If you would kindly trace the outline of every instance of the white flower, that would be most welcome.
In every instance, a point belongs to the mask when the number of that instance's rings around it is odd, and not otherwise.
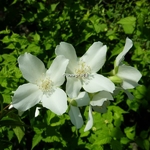
[[[88,116],[88,120],[86,125],[84,131],[85,132],[91,129],[93,125],[93,119],[92,112],[92,108],[96,111],[100,113],[104,113],[106,112],[106,108],[109,104],[109,100],[113,100],[113,99],[112,95],[108,92],[106,91],[102,91],[100,92],[95,95],[94,96],[92,100],[93,101],[90,101],[89,111]]]
[[[61,42],[60,45],[57,46],[55,51],[57,55],[64,55],[68,60],[69,58],[69,63],[67,67],[66,74],[67,81],[66,86],[66,91],[70,97],[77,97],[78,94],[81,88],[83,87],[84,90],[90,93],[92,93],[104,90],[106,91],[113,92],[115,88],[114,84],[107,78],[103,76],[96,73],[97,72],[101,69],[105,62],[106,56],[107,47],[100,42],[96,42],[92,44],[92,45],[88,50],[81,58],[77,58],[76,53],[74,47],[70,44],[63,42]]]
[[[59,115],[63,114],[66,111],[67,107],[67,97],[65,93],[62,89],[59,88],[63,83],[65,79],[63,75],[65,72],[68,61],[64,56],[60,56],[56,57],[48,70],[46,70],[44,65],[42,61],[36,57],[28,53],[25,53],[18,58],[19,67],[23,75],[23,76],[29,83],[19,86],[17,90],[14,93],[14,95],[12,99],[12,105],[17,109],[21,111],[25,111],[30,108],[32,107],[41,101],[43,106],[49,109],[56,114]]]
[[[82,116],[80,112],[80,109],[77,107],[87,106],[89,104],[90,100],[90,99],[87,92],[80,92],[78,96],[75,98],[69,98],[70,100],[70,104],[69,115],[72,123],[77,129],[81,128],[83,124],[83,120]]]
[[[122,62],[124,58],[124,57],[128,51],[129,51],[133,44],[131,40],[128,38],[126,38],[126,42],[123,50],[116,58],[114,65],[114,74],[120,78],[122,80],[121,87],[126,90],[127,89],[131,89],[137,86],[138,86],[138,82],[142,76],[141,74],[136,68],[122,64]]]

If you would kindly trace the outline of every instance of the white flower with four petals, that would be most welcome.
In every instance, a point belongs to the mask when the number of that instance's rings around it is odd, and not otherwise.
[[[65,79],[64,74],[66,70],[66,66],[68,65],[68,60],[63,56],[59,56],[54,59],[53,62],[48,70],[46,70],[44,65],[42,61],[36,57],[28,53],[25,53],[18,58],[19,67],[23,75],[23,76],[29,83],[19,86],[17,90],[14,93],[14,95],[12,99],[12,105],[17,109],[21,111],[25,111],[29,109],[35,105],[40,102],[42,102],[43,107],[45,107],[49,109],[53,112],[58,115],[62,115],[67,109],[67,97],[65,92],[61,89],[58,87],[60,86],[64,83]]]

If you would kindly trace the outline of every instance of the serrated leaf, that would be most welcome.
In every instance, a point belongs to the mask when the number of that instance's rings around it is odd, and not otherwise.
[[[42,138],[41,134],[38,134],[34,135],[34,136],[32,140],[32,146],[31,150],[42,140]]]
[[[117,22],[119,24],[121,24],[126,34],[132,34],[134,30],[136,22],[136,18],[131,16],[129,17],[124,18]]]
[[[123,25],[134,24],[136,20],[136,18],[131,16],[130,17],[122,18],[120,21],[116,22]]]

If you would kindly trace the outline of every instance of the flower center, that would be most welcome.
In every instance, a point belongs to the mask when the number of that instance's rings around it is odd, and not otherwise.
[[[81,61],[80,60],[78,66],[75,70],[75,76],[78,78],[85,78],[89,77],[89,74],[91,74],[91,69],[85,62]]]
[[[39,86],[39,90],[40,88],[43,92],[43,93],[47,94],[45,93],[49,93],[50,94],[53,90],[53,82],[49,79],[51,78],[46,77],[41,79],[40,79],[37,85]]]

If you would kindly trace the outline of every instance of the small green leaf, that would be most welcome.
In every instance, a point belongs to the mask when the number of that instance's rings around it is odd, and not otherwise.
[[[24,132],[24,128],[22,127],[17,126],[13,128],[13,130],[18,139],[19,144],[20,143],[25,134]]]
[[[40,35],[36,33],[33,37],[36,42],[40,41]]]
[[[38,134],[34,135],[34,136],[32,140],[32,146],[31,150],[42,140],[42,138],[41,134]]]
[[[49,5],[51,6],[51,10],[54,11],[55,11],[55,10],[57,6],[60,2],[57,3]]]
[[[49,126],[51,119],[56,115],[53,113],[49,110],[47,110],[46,113],[46,121]]]
[[[122,137],[120,141],[121,144],[126,144],[130,142],[130,140],[126,137]]]
[[[141,104],[137,103],[135,99],[134,100],[130,101],[132,100],[127,100],[127,105],[128,103],[129,108],[135,111],[137,111],[140,105]]]
[[[136,18],[131,16],[129,17],[124,18],[117,22],[119,24],[121,24],[126,34],[132,34],[134,30],[136,22]]]
[[[131,127],[126,127],[124,131],[126,135],[129,139],[134,140],[135,134],[135,127],[137,126],[133,126]]]

